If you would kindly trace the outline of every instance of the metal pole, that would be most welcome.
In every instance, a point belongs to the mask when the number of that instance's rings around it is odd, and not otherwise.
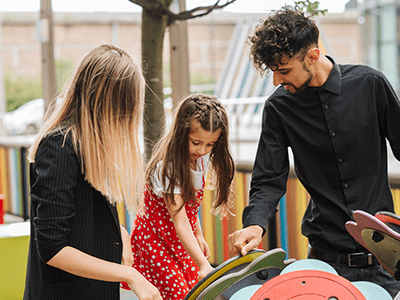
[[[189,67],[188,44],[187,21],[177,21],[170,26],[170,50],[171,72],[171,83],[172,91],[171,95],[173,107],[173,110],[182,99],[190,94],[190,76]],[[174,0],[170,8],[174,9],[174,6],[180,9],[175,9],[175,13],[187,10],[186,9],[185,0]]]
[[[41,44],[42,56],[42,79],[43,97],[45,104],[45,111],[49,106],[50,102],[56,97],[57,93],[57,85],[55,68],[54,53],[53,25],[53,16],[52,11],[51,0],[41,0],[41,4],[40,19],[38,29],[38,34],[39,40]]]

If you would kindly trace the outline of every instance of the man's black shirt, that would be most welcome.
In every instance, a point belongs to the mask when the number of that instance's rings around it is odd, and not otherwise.
[[[252,176],[249,205],[243,212],[243,226],[259,225],[265,229],[267,222],[274,216],[279,199],[285,194],[289,170],[288,147],[292,148],[295,172],[311,197],[302,222],[302,233],[309,238],[311,245],[342,252],[356,252],[364,249],[350,235],[345,228],[345,223],[351,219],[352,211],[359,209],[374,215],[377,211],[394,211],[393,201],[388,181],[387,142],[388,140],[396,158],[400,160],[400,104],[395,92],[386,77],[380,72],[369,67],[360,65],[339,65],[329,58],[334,63],[333,68],[327,80],[322,87],[308,87],[298,95],[289,94],[283,87],[279,87],[264,105],[262,129]]]

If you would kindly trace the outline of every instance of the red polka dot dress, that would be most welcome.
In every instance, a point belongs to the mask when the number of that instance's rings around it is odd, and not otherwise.
[[[142,206],[143,213],[136,216],[133,227],[131,238],[132,250],[134,258],[134,262],[133,267],[139,271],[148,281],[158,288],[164,300],[180,299],[184,299],[185,295],[191,290],[198,281],[197,280],[199,269],[193,260],[186,251],[177,234],[173,223],[165,203],[164,198],[158,196],[147,185],[144,192],[144,200]],[[185,209],[189,221],[194,234],[196,228],[198,213],[203,196],[204,182],[204,176],[201,176],[201,188],[196,191],[196,198],[185,205]],[[204,164],[200,163],[202,167],[201,174],[204,174]]]

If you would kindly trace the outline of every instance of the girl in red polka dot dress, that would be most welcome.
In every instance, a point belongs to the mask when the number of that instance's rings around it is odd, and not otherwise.
[[[226,111],[215,97],[207,95],[191,95],[182,101],[178,106],[170,129],[157,145],[146,171],[147,184],[144,193],[144,198],[134,222],[131,240],[134,262],[133,266],[160,291],[164,300],[183,299],[195,284],[213,269],[208,261],[210,250],[203,236],[198,217],[198,212],[203,196],[203,192],[207,173],[214,174],[215,182],[211,186],[216,188],[216,198],[213,204],[214,211],[218,211],[223,215],[228,212],[231,186],[235,170],[233,159],[229,151],[228,140],[228,119]]]

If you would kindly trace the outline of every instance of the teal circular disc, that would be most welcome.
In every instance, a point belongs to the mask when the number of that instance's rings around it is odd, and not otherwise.
[[[392,298],[390,294],[382,287],[376,284],[371,282],[362,281],[358,281],[356,282],[352,282],[354,286],[356,286],[364,296],[367,300],[378,300],[376,299],[385,300],[391,300]]]
[[[290,272],[304,270],[315,270],[322,271],[338,275],[336,271],[332,266],[327,263],[320,260],[314,259],[302,259],[304,260],[299,260],[292,263],[283,269],[280,275],[282,275]]]
[[[239,290],[232,295],[229,299],[232,300],[249,300],[254,294],[262,285],[251,285],[249,286],[248,286]]]

